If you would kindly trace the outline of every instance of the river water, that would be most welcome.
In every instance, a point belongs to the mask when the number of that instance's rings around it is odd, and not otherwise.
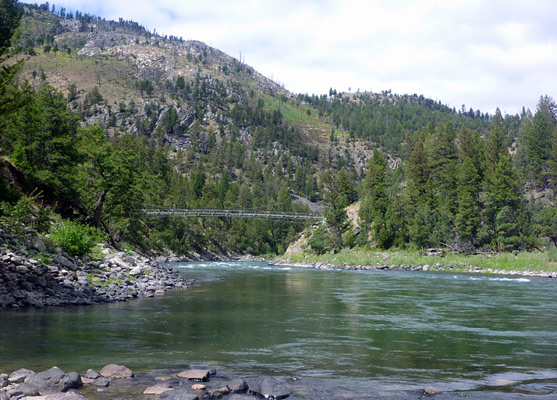
[[[55,365],[66,371],[84,372],[88,368],[98,369],[110,362],[125,364],[137,373],[146,375],[198,366],[209,366],[232,377],[274,375],[293,383],[293,398],[414,398],[425,386],[433,386],[443,392],[442,398],[557,398],[557,280],[445,273],[390,271],[330,271],[272,266],[253,262],[206,262],[175,264],[186,277],[196,279],[196,285],[185,290],[170,292],[164,297],[88,307],[54,308],[0,313],[0,373],[23,367],[38,371]]]

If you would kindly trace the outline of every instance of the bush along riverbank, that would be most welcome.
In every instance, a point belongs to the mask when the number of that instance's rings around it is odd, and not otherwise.
[[[162,264],[166,259],[153,260],[133,252],[121,252],[111,247],[100,245],[99,254],[93,259],[87,256],[81,257],[73,257],[58,248],[48,249],[41,237],[31,231],[18,235],[13,235],[9,231],[0,229],[0,309],[11,309],[29,306],[35,307],[96,304],[162,295],[167,289],[184,288],[194,283],[185,279],[171,267]]]

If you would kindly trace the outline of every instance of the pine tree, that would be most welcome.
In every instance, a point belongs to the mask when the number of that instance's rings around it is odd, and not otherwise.
[[[491,127],[486,144],[486,169],[493,172],[503,154],[508,154],[508,151],[506,143],[506,137],[504,127],[504,121],[498,107],[492,121]]]
[[[517,216],[521,213],[524,207],[524,200],[521,193],[517,174],[513,167],[511,156],[507,153],[501,156],[498,163],[493,171],[486,177],[489,183],[486,187],[486,192],[485,211],[486,219],[484,222],[488,237],[485,239],[501,243],[500,239],[502,234],[498,226],[503,220],[508,223],[510,215]],[[505,208],[504,218],[498,217],[500,212]]]
[[[456,186],[457,150],[454,142],[456,134],[451,123],[447,123],[444,128],[435,133],[429,140],[429,165],[430,177],[433,185],[438,194],[449,206],[449,210],[453,211],[456,203]]]
[[[428,159],[424,144],[422,140],[418,140],[411,154],[406,168],[408,179],[408,192],[411,204],[423,203],[429,200],[430,190],[430,177],[428,163]]]
[[[393,241],[393,233],[388,225],[388,215],[389,202],[386,188],[385,175],[387,167],[386,161],[381,153],[376,148],[368,164],[368,169],[363,186],[363,198],[359,214],[361,219],[372,226],[373,230],[373,236],[379,247],[386,248],[390,247]],[[391,220],[394,217],[390,215]]]
[[[546,112],[539,109],[534,116],[527,132],[526,143],[526,154],[531,172],[535,186],[539,188],[545,186],[546,178],[547,163],[550,158],[553,130],[552,124]]]
[[[480,223],[479,197],[480,187],[480,178],[477,170],[471,157],[466,157],[464,161],[460,167],[460,171],[458,179],[458,209],[455,220],[456,226],[456,230],[462,240],[471,245],[477,233]]]
[[[458,157],[461,164],[463,163],[466,158],[470,158],[480,178],[483,177],[483,172],[485,161],[485,154],[482,141],[477,131],[473,131],[463,126],[458,135]]]

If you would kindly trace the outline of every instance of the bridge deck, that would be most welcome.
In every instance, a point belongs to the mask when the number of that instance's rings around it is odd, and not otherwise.
[[[151,217],[170,217],[174,216],[195,217],[224,217],[247,218],[281,219],[300,220],[318,221],[324,218],[322,214],[318,213],[305,213],[282,211],[265,211],[253,210],[231,209],[172,209],[145,209],[141,211],[143,215]]]

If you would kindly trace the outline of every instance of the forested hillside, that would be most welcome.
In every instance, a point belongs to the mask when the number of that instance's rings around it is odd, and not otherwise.
[[[172,249],[177,252],[279,254],[304,230],[305,224],[262,220],[177,218],[154,220],[140,215],[144,207],[234,208],[276,210],[324,210],[327,223],[314,231],[310,243],[313,251],[322,252],[353,246],[410,247],[448,246],[461,251],[531,249],[542,246],[541,237],[554,235],[553,181],[557,168],[557,145],[553,145],[556,120],[555,104],[550,97],[542,97],[537,112],[511,116],[452,108],[422,96],[381,93],[339,93],[333,89],[322,95],[292,94],[239,60],[199,42],[156,34],[129,20],[110,21],[78,11],[72,14],[47,3],[37,6],[4,0],[2,14],[10,17],[2,30],[2,83],[0,87],[0,135],[2,223],[17,231],[22,221],[45,235],[70,221],[92,235],[103,236],[114,244],[138,246],[146,250]],[[359,201],[362,227],[348,225],[345,207]]]

